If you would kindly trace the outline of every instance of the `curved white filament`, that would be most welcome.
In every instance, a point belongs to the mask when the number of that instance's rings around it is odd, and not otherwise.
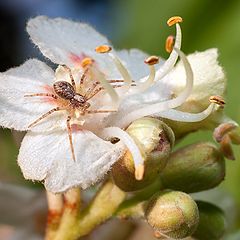
[[[131,76],[130,75],[128,71],[125,66],[124,66],[119,58],[112,53],[110,52],[108,53],[107,53],[113,60],[113,61],[115,64],[118,70],[122,76],[125,84],[124,87],[125,87],[125,91],[127,92],[131,86],[132,82]]]
[[[119,97],[117,93],[110,83],[107,81],[102,73],[96,69],[92,69],[92,71],[93,73],[101,84],[103,88],[104,88],[111,98],[113,102],[113,104],[116,108],[118,105],[119,101]]]
[[[214,103],[210,103],[210,105],[203,111],[199,113],[192,113],[179,111],[174,109],[170,109],[166,111],[161,112],[157,114],[155,114],[152,116],[159,117],[160,117],[168,119],[175,121],[184,122],[198,122],[203,120],[209,116],[218,106],[218,105]]]
[[[168,59],[165,62],[162,67],[159,68],[156,73],[156,79],[159,80],[163,78],[165,76],[171,71],[175,64],[178,58],[178,56],[177,52],[173,50],[170,55]],[[176,37],[174,47],[176,49],[181,49],[181,45],[182,37],[181,28],[179,24],[177,22],[176,27]]]
[[[143,82],[139,82],[138,85],[133,88],[132,89],[131,93],[135,94],[136,93],[140,93],[146,90],[150,87],[151,87],[154,82],[156,72],[155,69],[154,65],[149,65],[150,71],[150,73],[147,79]]]
[[[116,125],[120,127],[121,128],[123,128],[127,126],[132,122],[137,119],[142,117],[151,115],[156,114],[169,109],[178,107],[179,106],[188,98],[192,91],[193,85],[193,73],[190,64],[187,59],[184,53],[179,50],[174,48],[174,49],[180,56],[183,62],[186,74],[186,86],[182,93],[179,94],[179,96],[173,99],[167,100],[163,102],[152,104],[133,111],[125,116],[125,117],[116,122]]]
[[[132,154],[134,163],[135,169],[140,165],[142,165],[144,164],[144,160],[142,155],[138,147],[134,141],[127,132],[117,127],[107,127],[109,128],[104,128],[101,134],[103,138],[117,137],[118,138],[124,143],[131,153]]]

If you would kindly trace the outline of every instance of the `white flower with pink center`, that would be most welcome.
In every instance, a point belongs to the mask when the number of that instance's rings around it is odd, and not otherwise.
[[[211,97],[209,105],[208,100],[211,95],[223,95],[225,88],[225,80],[223,72],[217,61],[217,51],[213,49],[186,57],[181,51],[181,31],[179,23],[183,20],[179,17],[173,17],[168,22],[169,26],[176,24],[176,38],[173,46],[172,37],[168,41],[168,49],[171,53],[168,59],[164,61],[155,56],[149,56],[138,49],[115,51],[107,39],[87,24],[74,22],[60,18],[52,19],[40,16],[28,21],[27,30],[31,39],[39,48],[43,54],[59,67],[54,71],[44,63],[35,59],[30,59],[20,66],[0,74],[0,112],[0,126],[22,131],[28,131],[22,143],[18,158],[18,163],[26,179],[44,181],[45,187],[52,192],[62,192],[75,186],[86,188],[100,180],[110,169],[113,164],[123,155],[127,147],[133,156],[136,171],[136,178],[140,179],[144,173],[144,159],[134,141],[124,130],[132,121],[145,116],[153,116],[171,119],[176,121],[191,122],[201,121],[207,117],[224,103],[220,97]],[[201,101],[205,110],[199,113],[192,113],[182,112],[176,109],[183,104],[190,101]],[[179,55],[182,61],[174,68]],[[110,140],[117,139],[121,141],[114,143]]]

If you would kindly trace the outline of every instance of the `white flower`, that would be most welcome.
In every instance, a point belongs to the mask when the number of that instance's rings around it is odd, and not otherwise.
[[[0,75],[0,109],[1,113],[0,124],[4,127],[11,128],[22,131],[29,130],[22,143],[18,158],[18,162],[26,179],[44,181],[45,187],[52,192],[62,192],[74,186],[85,188],[97,182],[123,154],[125,147],[129,149],[133,156],[137,176],[141,178],[143,174],[143,158],[136,144],[124,130],[132,121],[147,115],[168,118],[178,121],[200,121],[217,109],[217,105],[222,102],[220,98],[212,98],[212,102],[203,112],[195,114],[182,112],[174,109],[185,103],[187,99],[193,98],[197,100],[209,98],[211,94],[221,95],[224,88],[224,73],[216,61],[217,55],[216,50],[209,50],[205,52],[191,55],[188,60],[180,50],[181,42],[181,30],[179,24],[182,18],[176,17],[170,18],[169,25],[176,24],[176,38],[174,46],[168,59],[159,63],[156,56],[151,57],[137,49],[114,51],[106,38],[98,33],[88,25],[59,18],[53,19],[41,16],[30,20],[27,25],[27,30],[32,40],[40,49],[42,53],[54,63],[59,65],[55,72],[44,63],[34,59],[29,60],[19,67],[11,69]],[[173,68],[179,55],[182,60],[181,66]],[[113,144],[108,140],[115,137],[120,138],[120,142]],[[208,91],[208,87],[216,86],[220,86]],[[191,62],[194,67],[192,73]]]

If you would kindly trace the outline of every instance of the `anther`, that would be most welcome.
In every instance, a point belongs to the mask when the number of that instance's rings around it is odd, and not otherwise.
[[[177,23],[179,23],[183,22],[183,19],[179,16],[174,16],[170,18],[169,18],[167,22],[168,26],[171,26]]]
[[[165,50],[169,53],[171,53],[172,52],[175,40],[175,37],[171,35],[167,37],[165,44]]]
[[[135,179],[140,181],[141,180],[143,179],[144,173],[144,165],[142,164],[140,164],[136,166],[135,169]]]
[[[112,49],[110,46],[106,45],[101,45],[97,47],[96,46],[95,51],[98,53],[107,53],[111,51]]]
[[[146,58],[144,62],[149,65],[154,65],[158,63],[159,62],[159,58],[156,56],[151,56],[147,58],[147,60]]]
[[[88,57],[84,58],[81,62],[81,66],[84,68],[88,66],[93,64],[94,62],[94,60],[92,58]]]
[[[211,96],[209,99],[210,102],[213,103],[217,104],[222,107],[225,105],[225,102],[223,98],[219,96]]]

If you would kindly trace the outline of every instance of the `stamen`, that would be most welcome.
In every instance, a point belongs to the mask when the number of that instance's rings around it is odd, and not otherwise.
[[[165,76],[171,71],[175,64],[178,58],[178,53],[177,55],[176,51],[172,51],[169,57],[165,62],[159,69],[156,73],[156,79],[159,80],[163,78]],[[181,40],[182,36],[180,24],[176,23],[176,36],[174,45],[174,49],[179,49],[180,51],[181,45]]]
[[[88,57],[84,58],[81,62],[82,69],[83,68],[85,68],[93,64],[94,62],[94,60],[92,58]]]
[[[221,142],[223,138],[225,135],[230,133],[235,129],[239,126],[238,125],[232,122],[226,122],[221,124],[216,128],[214,130],[213,135],[214,139],[218,142]]]
[[[147,58],[147,60],[146,58],[144,62],[149,65],[154,65],[158,63],[159,61],[159,57],[155,56],[151,56]]]
[[[158,63],[159,62],[159,58],[156,56],[149,56],[144,62],[148,65],[150,69],[150,73],[148,78],[143,83],[139,83],[133,90],[133,93],[139,93],[144,91],[150,87],[154,82],[155,77],[155,73],[156,73],[154,65]]]
[[[217,107],[222,107],[223,102],[225,103],[223,99],[219,97],[217,96],[211,96],[209,99],[210,103],[208,107],[203,111],[199,113],[192,113],[184,112],[172,109],[167,110],[157,114],[155,114],[152,116],[166,118],[174,121],[185,122],[199,122],[207,118],[212,112],[216,110]],[[214,101],[211,99],[217,99],[215,98],[219,99],[219,101]]]
[[[132,122],[137,119],[142,117],[160,113],[160,112],[165,111],[169,109],[178,107],[179,106],[183,103],[184,103],[191,93],[192,92],[193,84],[193,73],[190,64],[187,59],[184,53],[179,50],[174,48],[174,49],[180,56],[183,62],[186,74],[186,86],[182,93],[180,93],[178,97],[163,102],[152,104],[136,110],[128,114],[117,122],[117,126],[123,128],[127,126]]]
[[[118,107],[119,97],[117,93],[109,82],[107,81],[102,73],[96,69],[92,69],[92,70],[94,74],[111,98],[113,102],[114,107]]]
[[[215,103],[221,106],[222,108],[225,104],[225,103],[224,99],[220,96],[211,96],[209,99],[210,102]]]
[[[96,46],[95,51],[98,53],[107,53],[111,51],[112,49],[110,46],[106,45],[101,45],[97,47]]]
[[[139,165],[135,167],[135,179],[138,180],[142,180],[144,175],[144,165],[140,164]]]
[[[138,147],[134,141],[129,135],[128,133],[117,127],[110,127],[103,129],[102,133],[103,137],[104,138],[109,138],[116,137],[120,139],[124,143],[131,153],[132,154],[135,168],[135,176],[137,180],[141,180],[143,178],[144,172],[144,160],[142,155]]]
[[[179,16],[174,16],[170,18],[169,18],[167,22],[168,26],[171,26],[177,23],[179,23],[183,22],[183,19]]]
[[[99,53],[107,53],[112,59],[115,65],[122,76],[124,80],[125,84],[125,90],[128,91],[131,85],[132,81],[131,77],[128,71],[122,63],[120,59],[112,53],[110,51],[113,49],[109,46],[105,45],[102,45],[95,48],[95,51]]]
[[[172,52],[175,39],[175,37],[171,35],[172,36],[168,36],[165,43],[165,48],[168,53],[171,53]]]

